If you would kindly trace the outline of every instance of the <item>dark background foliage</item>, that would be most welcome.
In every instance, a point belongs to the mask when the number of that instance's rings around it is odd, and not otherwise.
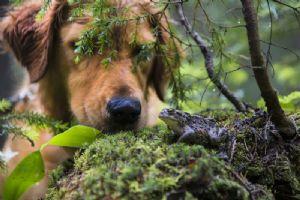
[[[19,87],[19,85],[24,79],[24,74],[23,69],[18,66],[12,57],[12,55],[5,53],[3,49],[2,50],[0,46],[0,98],[6,98],[10,97],[15,94],[15,93]],[[1,0],[0,3],[0,17],[4,16],[8,8],[7,5],[8,7],[9,0]]]

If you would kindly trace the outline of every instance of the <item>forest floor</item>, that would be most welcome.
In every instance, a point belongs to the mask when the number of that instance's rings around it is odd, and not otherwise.
[[[47,199],[108,199],[212,199],[300,199],[300,138],[287,142],[282,139],[264,111],[257,111],[246,115],[226,110],[216,110],[198,113],[202,116],[213,118],[217,125],[226,129],[229,134],[233,136],[230,145],[225,145],[222,152],[219,147],[199,143],[191,145],[174,142],[174,135],[165,124],[139,131],[138,133],[126,132],[113,135],[103,135],[91,145],[77,153],[74,160],[66,162],[53,172],[51,176],[51,183],[48,190]],[[294,119],[298,126],[300,125],[300,113],[289,115]]]

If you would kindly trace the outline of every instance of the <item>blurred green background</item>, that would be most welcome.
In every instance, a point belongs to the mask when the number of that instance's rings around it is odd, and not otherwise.
[[[203,1],[191,1],[184,3],[185,13],[193,25],[194,29],[200,33],[214,51],[215,57],[216,72],[235,94],[239,98],[255,106],[260,98],[260,93],[256,84],[250,65],[250,60],[248,50],[248,42],[242,12],[240,0],[213,1],[209,0]],[[300,62],[299,58],[300,52],[300,13],[290,8],[271,1],[262,0],[257,2],[256,5],[259,15],[259,24],[262,48],[266,59],[268,54],[270,34],[273,45],[270,46],[269,65],[269,73],[273,83],[280,95],[287,95],[292,92],[300,90]],[[202,55],[197,47],[187,49],[188,53],[181,69],[187,93],[188,101],[181,104],[185,110],[195,111],[211,108],[233,108],[230,104],[219,92],[207,78]],[[176,30],[180,30],[181,38],[188,43],[194,44],[191,39],[188,39],[180,24],[176,21]],[[300,7],[300,0],[288,0],[283,2],[294,7]],[[171,11],[173,17],[177,20],[175,9]]]

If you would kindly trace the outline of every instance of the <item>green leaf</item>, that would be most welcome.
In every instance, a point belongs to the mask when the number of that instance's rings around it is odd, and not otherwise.
[[[66,147],[75,147],[80,148],[84,146],[85,144],[89,144],[92,143],[100,132],[96,129],[85,126],[79,125],[73,127],[62,133],[55,136],[48,142],[41,147],[42,150],[46,145],[52,145]]]
[[[4,186],[4,192],[3,194],[4,200],[15,200],[19,199],[24,192],[32,186],[38,182],[44,177],[45,173],[44,169],[44,165],[40,151],[36,151],[27,156],[26,158],[22,160],[6,180]]]
[[[80,125],[77,125],[60,134],[55,136],[47,143],[42,145],[39,151],[34,152],[26,157],[21,161],[10,175],[6,180],[4,186],[4,200],[15,200],[19,199],[24,192],[32,186],[37,183],[43,178],[45,174],[43,160],[40,151],[48,145],[52,145],[66,147],[75,147],[79,148],[84,146],[85,144],[89,144],[93,142],[96,138],[100,131],[96,130],[96,129]]]

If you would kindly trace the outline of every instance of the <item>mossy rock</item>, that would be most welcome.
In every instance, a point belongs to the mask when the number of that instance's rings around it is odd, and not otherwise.
[[[186,199],[197,197],[204,199],[249,199],[248,191],[232,176],[230,168],[213,153],[206,150],[200,145],[169,144],[168,139],[169,131],[162,127],[158,127],[153,129],[146,129],[136,134],[130,132],[126,133],[121,133],[116,135],[104,136],[91,145],[81,154],[76,156],[73,170],[68,175],[60,177],[64,173],[61,167],[52,174],[53,180],[47,195],[47,199],[156,199],[176,199],[186,196]]]
[[[128,132],[111,135],[103,135],[91,145],[77,154],[71,166],[61,166],[52,173],[52,180],[47,195],[47,199],[155,199],[257,199],[299,199],[300,187],[299,165],[300,161],[300,146],[298,141],[285,142],[276,137],[276,130],[263,113],[255,113],[244,115],[233,112],[211,111],[205,111],[204,115],[215,118],[219,126],[226,127],[230,133],[236,136],[236,142],[233,159],[229,162],[223,161],[219,156],[218,149],[208,148],[201,145],[190,145],[174,143],[174,136],[164,125],[149,129],[145,129],[136,133]]]

